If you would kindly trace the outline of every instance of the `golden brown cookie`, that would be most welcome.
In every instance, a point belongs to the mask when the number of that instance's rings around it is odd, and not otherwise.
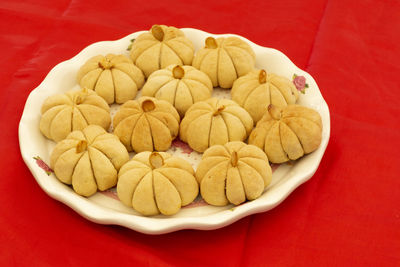
[[[181,30],[174,27],[170,27],[163,25],[153,25],[150,31],[139,35],[133,42],[130,55],[134,63],[142,70],[147,78],[150,74],[157,70],[165,68],[171,64],[190,65],[192,64],[194,49],[193,43],[187,38]]]
[[[182,206],[188,205],[195,199],[198,194],[198,184],[194,176],[194,171],[190,164],[181,158],[171,156],[170,154],[162,152],[141,152],[136,155],[127,163],[122,167],[119,173],[119,178],[117,186],[117,191],[119,199],[126,205],[133,208],[140,213],[147,216],[159,214],[172,215],[178,212]]]
[[[232,203],[237,206],[247,200],[253,200],[259,197],[271,181],[272,173],[267,157],[261,149],[255,146],[246,144],[242,142],[236,141],[230,142],[224,145],[216,145],[209,148],[203,154],[202,159],[196,171],[196,177],[200,185],[201,194],[204,200],[211,205],[222,206]]]
[[[83,87],[94,90],[99,95],[105,99],[108,104],[116,103],[121,104],[129,100],[134,99],[138,90],[144,85],[144,76],[141,70],[133,64],[132,60],[123,55],[108,54],[107,56],[100,55],[90,58],[79,70],[77,76],[78,83]]]
[[[183,117],[188,108],[194,103],[200,101],[210,98],[213,89],[212,84],[208,76],[204,73],[191,66],[170,65],[167,68],[153,72],[149,77],[143,88],[142,93],[143,96],[149,96],[168,101],[170,103],[176,108],[181,117]]]
[[[272,163],[282,163],[291,160],[296,160],[304,155],[312,152],[318,148],[321,142],[322,136],[322,121],[318,112],[310,108],[298,105],[290,105],[284,108],[280,108],[270,105],[266,112],[250,135],[249,139],[249,143],[257,146],[263,149]]]
[[[272,73],[268,73],[264,70],[255,70],[241,77],[234,82],[231,92],[232,99],[249,112],[253,119],[254,123],[258,122],[266,111],[269,105],[272,104],[278,107],[284,107],[290,104],[295,104],[299,96],[298,90],[290,80]]]
[[[128,151],[133,151],[137,152],[158,150],[156,151],[165,151],[170,147],[172,142],[178,135],[180,118],[178,113],[174,107],[169,102],[150,97],[142,97],[137,100],[130,100],[123,104],[113,118],[114,134],[118,136],[123,144],[125,145]]]
[[[255,54],[249,44],[237,37],[221,37],[216,39],[212,37],[208,37],[205,41],[205,47],[200,49],[196,54],[193,60],[193,66],[207,74],[210,78],[214,87],[218,86],[222,88],[231,88],[235,80],[253,70],[255,63]]]
[[[78,91],[75,90],[69,91],[64,94],[59,94],[48,97],[44,102],[41,109],[41,114],[42,114],[39,127],[41,132],[44,136],[57,142],[66,138],[69,133],[76,130],[82,130],[86,127],[91,124],[99,125],[105,129],[109,128],[111,121],[109,110],[109,107],[105,101],[92,90],[83,89]]]
[[[117,185],[117,175],[119,168],[129,160],[129,155],[126,149],[115,135],[108,133],[102,128],[96,125],[91,125],[80,131],[74,131],[67,136],[67,138],[57,143],[51,155],[50,164],[57,178],[62,182],[66,184],[71,185],[76,193],[83,196],[90,196],[97,192],[97,190],[103,191]]]
[[[253,127],[253,122],[251,117],[246,110],[241,107],[234,101],[226,99],[210,98],[210,99],[193,104],[188,110],[180,125],[180,139],[185,142],[188,143],[191,148],[199,152],[203,152],[209,147],[218,144],[222,145],[231,141],[242,141],[246,139]]]

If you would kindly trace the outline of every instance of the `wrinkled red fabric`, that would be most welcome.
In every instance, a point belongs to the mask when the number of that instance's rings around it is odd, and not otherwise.
[[[350,1],[340,0],[310,1],[271,0],[267,1],[158,1],[153,0],[139,1],[62,0],[58,1],[32,0],[25,1],[1,0],[0,5],[0,75],[1,87],[0,92],[2,128],[0,132],[0,266],[269,266],[400,266],[400,130],[400,81],[399,77],[400,31],[400,1]],[[331,112],[331,138],[325,154],[315,175],[297,189],[277,207],[265,213],[249,216],[229,226],[213,231],[185,230],[158,236],[145,235],[122,227],[98,225],[85,219],[66,206],[50,198],[38,185],[21,158],[17,136],[18,125],[27,96],[56,64],[72,57],[92,42],[117,39],[136,31],[149,29],[152,24],[163,24],[201,29],[213,33],[235,33],[246,37],[259,45],[276,48],[284,53],[297,65],[311,74],[317,82]]]

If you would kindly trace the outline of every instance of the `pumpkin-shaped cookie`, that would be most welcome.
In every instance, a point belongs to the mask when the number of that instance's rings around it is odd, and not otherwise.
[[[194,103],[200,101],[210,98],[213,89],[212,84],[208,76],[204,73],[191,66],[170,65],[169,67],[152,73],[149,77],[143,88],[142,93],[143,96],[149,96],[168,101],[170,103],[176,108],[181,117],[183,117],[188,108]]]
[[[144,76],[141,70],[133,64],[131,60],[123,55],[108,54],[107,56],[99,55],[91,58],[78,70],[77,79],[81,87],[85,87],[93,90],[99,95],[105,99],[108,104],[116,103],[121,104],[129,100],[134,99],[138,90],[144,85]]]
[[[192,65],[198,69],[206,73],[210,78],[214,87],[219,86],[222,88],[231,88],[234,82],[237,78],[246,74],[253,70],[255,63],[255,54],[249,44],[237,37],[222,37],[215,39],[212,37],[208,37],[205,42],[205,47],[199,50],[196,54]]]
[[[253,200],[259,197],[270,183],[272,175],[272,171],[267,157],[263,151],[257,147],[252,145],[248,145],[242,142],[237,141],[231,142],[224,145],[216,145],[209,148],[203,154],[202,159],[196,171],[196,178],[200,185],[201,195],[206,202],[212,205],[223,206],[229,203],[236,205],[240,204],[247,200]]]
[[[263,149],[272,163],[282,163],[291,160],[295,160],[301,157],[305,154],[310,153],[317,149],[321,142],[322,136],[322,123],[321,118],[318,112],[312,109],[298,105],[290,105],[284,108],[280,108],[270,105],[262,118],[257,124],[255,128],[250,135],[249,139],[249,143],[257,146]]]
[[[92,90],[83,89],[79,91],[74,90],[66,92],[65,94],[59,94],[48,97],[44,102],[41,109],[41,114],[42,114],[39,127],[44,136],[57,142],[63,139],[72,131],[81,130],[90,124],[99,125],[105,129],[109,128],[111,121],[109,110],[109,107],[105,101]]]
[[[270,73],[267,74],[265,70],[255,70],[241,77],[234,82],[231,92],[232,98],[235,101],[249,112],[255,123],[260,120],[263,115],[270,104],[279,107],[284,107],[290,104],[294,104],[298,98],[299,94],[294,84],[289,79]]]
[[[188,110],[180,125],[180,139],[185,142],[188,143],[191,148],[199,152],[203,152],[209,147],[218,144],[222,145],[231,141],[244,141],[253,128],[253,122],[251,117],[246,110],[245,110],[233,101],[226,99],[210,98],[210,99],[193,104]]]
[[[138,36],[134,41],[132,45],[130,55],[133,61],[144,73],[147,78],[154,71],[165,68],[170,65],[174,64],[187,65],[191,65],[194,53],[194,47],[192,42],[187,38],[181,30],[174,27],[170,27],[163,25],[154,25],[149,32],[144,33]]]
[[[83,196],[90,196],[97,192],[97,190],[103,191],[117,185],[118,169],[129,160],[129,155],[126,149],[115,135],[108,133],[102,128],[96,125],[91,125],[80,131],[74,131],[67,136],[67,138],[57,143],[51,155],[50,164],[57,178],[62,182],[72,186],[75,192]]]
[[[119,199],[126,205],[134,208],[135,210],[144,215],[155,215],[160,213],[166,215],[172,215],[178,212],[182,206],[188,205],[195,199],[198,194],[198,185],[194,175],[194,171],[190,164],[181,158],[171,156],[170,154],[162,152],[141,152],[136,155],[127,163],[122,167],[119,173],[119,178],[117,186],[117,191]]]
[[[162,100],[158,100],[151,97],[142,97],[137,100],[132,100],[128,101],[120,107],[120,109],[115,115],[113,119],[114,133],[119,137],[121,141],[126,147],[128,151],[133,151],[137,152],[158,150],[156,151],[165,151],[170,147],[172,142],[178,135],[180,118],[178,113],[174,107],[169,102]]]

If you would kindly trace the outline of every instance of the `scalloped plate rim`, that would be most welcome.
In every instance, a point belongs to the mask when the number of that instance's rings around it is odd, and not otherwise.
[[[288,182],[287,189],[280,197],[271,203],[259,203],[255,200],[236,207],[232,210],[226,210],[200,217],[170,218],[153,218],[121,213],[94,203],[87,199],[67,190],[58,191],[51,187],[46,180],[47,175],[33,163],[26,147],[27,138],[24,133],[25,123],[29,122],[29,115],[26,111],[30,108],[30,104],[37,93],[46,91],[43,86],[55,70],[64,66],[82,57],[89,51],[95,47],[100,45],[113,43],[123,41],[146,31],[139,31],[128,35],[120,39],[112,41],[102,41],[91,44],[86,47],[73,57],[54,66],[49,72],[44,79],[29,95],[26,101],[19,125],[18,133],[19,137],[20,150],[24,161],[40,186],[48,195],[70,207],[79,214],[89,220],[101,224],[113,224],[123,226],[142,233],[149,234],[162,234],[184,229],[212,230],[228,225],[242,218],[252,214],[264,212],[273,208],[278,205],[299,186],[311,178],[316,171],[321,161],[329,141],[330,133],[330,119],[329,108],[312,76],[299,68],[283,53],[277,49],[265,47],[256,44],[244,37],[234,34],[212,34],[201,30],[190,28],[181,28],[185,32],[194,32],[200,34],[219,37],[222,36],[235,36],[245,40],[259,49],[267,49],[279,54],[279,56],[290,62],[299,72],[305,75],[315,83],[317,90],[322,101],[323,107],[327,113],[327,120],[324,124],[324,128],[327,128],[327,136],[322,141],[319,149],[320,155],[314,165],[307,173],[303,173],[296,175]]]

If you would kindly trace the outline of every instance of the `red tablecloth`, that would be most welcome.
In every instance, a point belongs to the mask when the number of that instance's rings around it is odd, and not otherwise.
[[[395,0],[377,1],[348,1],[344,0],[306,1],[275,0],[271,1],[176,1],[172,4],[156,0],[136,1],[95,1],[75,0],[53,1],[38,0],[26,1],[2,0],[0,4],[0,97],[1,101],[0,162],[0,266],[93,266],[127,266],[267,266],[400,266],[400,90],[400,2]],[[41,190],[21,158],[17,133],[18,125],[27,95],[39,84],[54,65],[72,57],[89,44],[97,41],[118,39],[132,32],[149,29],[152,24],[165,24],[180,27],[192,27],[215,33],[234,33],[244,36],[261,45],[281,50],[297,65],[311,74],[316,80],[331,110],[331,139],[318,171],[309,181],[298,188],[281,204],[271,211],[247,217],[227,227],[212,231],[186,230],[159,236],[149,236],[117,226],[99,225],[86,220],[66,206],[52,199]]]

